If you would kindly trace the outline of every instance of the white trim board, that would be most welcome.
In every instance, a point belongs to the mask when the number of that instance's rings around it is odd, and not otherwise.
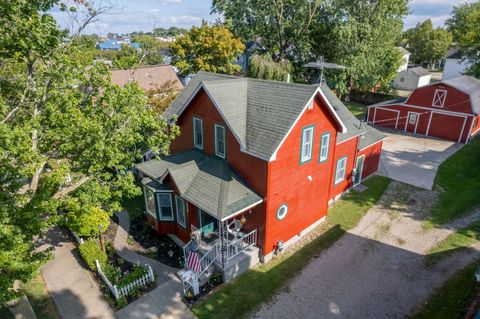
[[[405,122],[404,132],[407,132],[407,128],[409,124],[410,113],[411,114],[417,114],[417,116],[415,126],[413,133],[416,134],[418,126],[419,121],[420,119],[421,113],[417,112],[414,112],[408,111],[407,115],[406,124]]]
[[[475,114],[471,113],[467,113],[452,111],[448,111],[448,110],[430,107],[426,107],[413,105],[404,103],[396,103],[398,104],[384,105],[384,104],[377,106],[372,105],[372,107],[378,108],[377,107],[385,108],[397,106],[402,106],[414,108],[427,110],[430,111],[434,111],[438,113],[442,113],[456,115],[472,116],[476,116]]]

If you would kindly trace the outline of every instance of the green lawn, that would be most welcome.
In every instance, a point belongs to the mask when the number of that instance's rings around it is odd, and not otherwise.
[[[307,237],[312,239],[311,241],[305,240],[300,243],[297,250],[291,249],[281,256],[265,264],[260,265],[252,269],[221,288],[214,294],[200,304],[194,307],[193,311],[199,319],[232,318],[245,318],[260,305],[272,297],[292,278],[297,274],[308,264],[312,257],[317,256],[337,240],[348,230],[356,225],[367,211],[371,207],[378,201],[390,182],[389,178],[375,176],[363,182],[369,188],[361,193],[353,191],[335,204],[330,210],[326,222],[314,230],[311,235]]]
[[[355,117],[361,117],[367,112],[367,108],[366,105],[353,101],[345,101],[344,103],[346,106],[351,112]]]
[[[46,288],[42,277],[38,275],[38,277],[32,280],[23,286],[24,289],[32,307],[38,319],[61,319],[61,318],[55,306],[53,301]]]
[[[430,249],[428,257],[428,262],[434,262],[458,250],[459,249],[463,249],[470,246],[479,240],[480,232],[480,221],[478,221],[473,223],[467,227],[459,230],[454,233],[450,234],[447,238],[431,249]]]
[[[432,210],[432,222],[435,224],[443,224],[469,212],[474,208],[480,206],[480,138],[477,137],[451,157],[441,164],[434,181],[434,189],[439,189],[443,191],[440,195],[438,200]]]
[[[452,319],[461,318],[462,314],[469,302],[475,287],[475,280],[474,273],[478,263],[474,262],[453,276],[446,284],[439,288],[426,304],[422,306],[416,314],[412,316],[412,318],[421,319],[428,319],[432,318],[441,319]]]

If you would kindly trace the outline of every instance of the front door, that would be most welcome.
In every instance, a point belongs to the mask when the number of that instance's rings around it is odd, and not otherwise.
[[[408,112],[407,118],[407,122],[405,127],[405,131],[411,132],[415,134],[416,134],[418,123],[419,118],[420,114],[415,112]]]
[[[200,228],[203,235],[207,236],[212,233],[216,231],[218,231],[218,220],[209,214],[204,211],[200,209],[199,210]]]
[[[357,158],[356,169],[356,174],[354,180],[354,185],[356,185],[360,184],[362,180],[362,176],[364,159],[365,156],[363,155]]]

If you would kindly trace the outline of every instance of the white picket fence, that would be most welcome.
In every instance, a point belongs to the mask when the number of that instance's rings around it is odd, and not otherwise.
[[[123,296],[128,296],[130,292],[134,289],[139,287],[143,287],[147,285],[155,280],[153,271],[150,265],[145,265],[147,272],[145,275],[131,283],[123,287],[118,287],[112,284],[106,276],[102,270],[98,260],[96,260],[96,265],[98,272],[103,280],[110,290],[116,299],[118,299]]]

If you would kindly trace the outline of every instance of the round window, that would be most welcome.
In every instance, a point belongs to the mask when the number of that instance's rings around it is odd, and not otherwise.
[[[282,204],[284,205],[281,205],[277,211],[277,212],[276,216],[278,220],[281,220],[285,218],[287,214],[288,210],[288,206],[286,204]]]

